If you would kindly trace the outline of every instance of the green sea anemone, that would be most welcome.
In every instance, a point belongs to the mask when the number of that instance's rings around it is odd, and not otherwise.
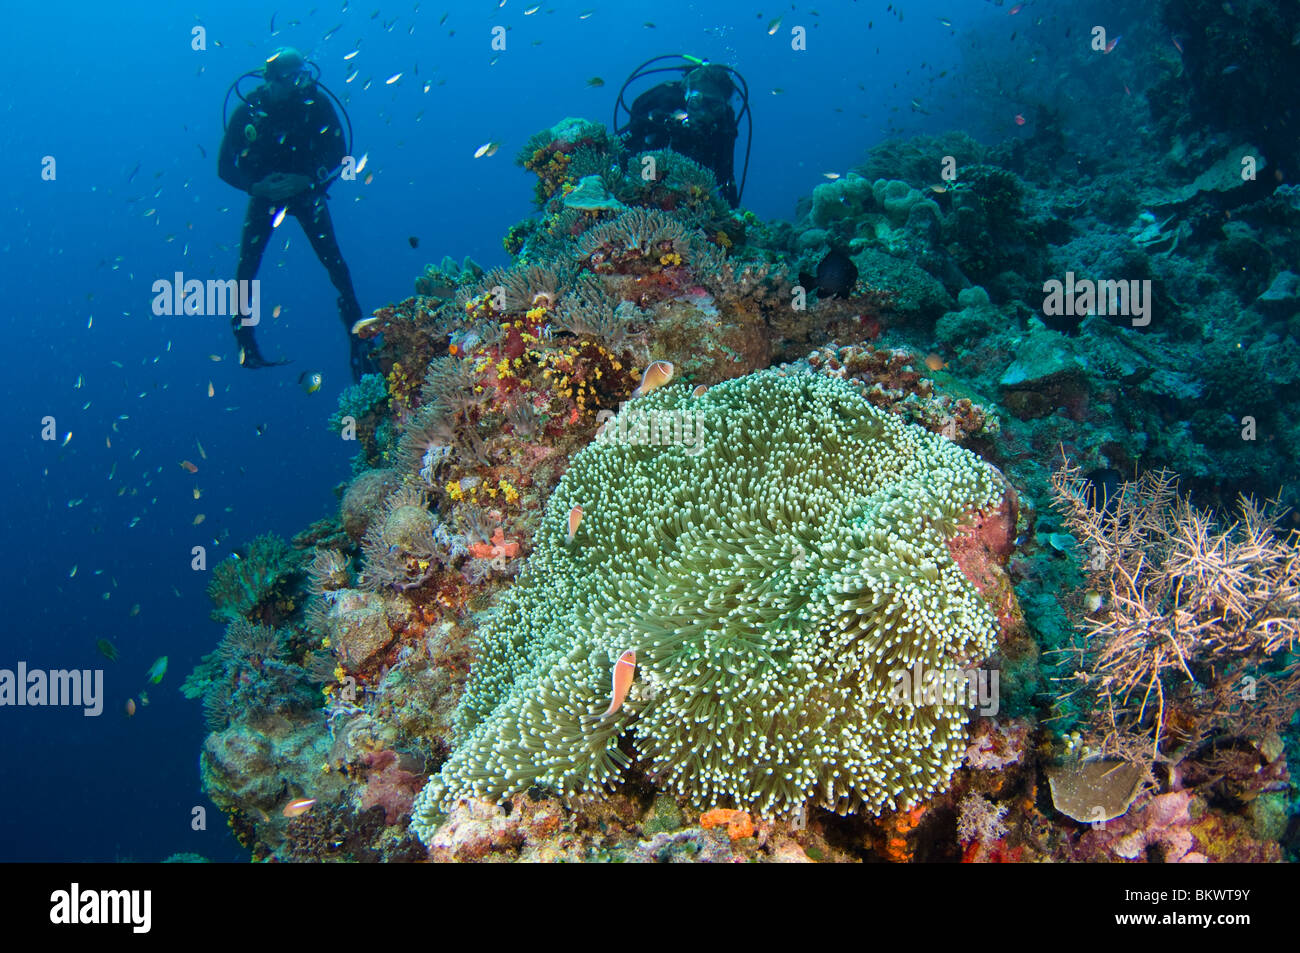
[[[948,542],[975,513],[996,506],[1007,489],[999,473],[966,450],[873,407],[843,382],[826,376],[765,371],[716,385],[697,397],[685,384],[665,387],[628,405],[593,443],[576,455],[550,501],[527,568],[477,627],[481,653],[457,713],[458,745],[416,802],[415,830],[426,839],[438,822],[438,810],[465,795],[499,799],[539,784],[568,794],[599,789],[619,779],[632,751],[659,786],[705,807],[729,803],[765,814],[793,813],[811,801],[842,812],[906,807],[944,788],[964,751],[968,707],[891,698],[897,672],[919,663],[930,669],[967,668],[991,655],[999,628],[994,614],[951,556]],[[636,652],[635,680],[625,702],[609,716],[613,664],[629,647]],[[581,517],[570,539],[573,507],[581,507]]]

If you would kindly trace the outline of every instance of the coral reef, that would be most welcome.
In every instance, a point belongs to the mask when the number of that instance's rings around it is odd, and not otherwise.
[[[727,209],[710,171],[666,149],[631,155],[600,123],[569,118],[531,138],[517,160],[536,180],[537,211],[504,235],[511,263],[490,270],[446,257],[416,277],[416,294],[357,324],[383,371],[344,393],[330,426],[356,420],[355,477],[337,489],[340,508],[286,543],[266,536],[215,567],[210,588],[225,635],[183,687],[204,703],[210,730],[201,760],[204,785],[255,859],[322,861],[953,862],[1274,860],[1299,856],[1288,762],[1299,698],[1295,516],[1247,501],[1234,518],[1224,506],[1245,493],[1298,503],[1300,191],[1286,184],[1285,116],[1263,141],[1244,125],[1216,135],[1187,122],[1187,104],[1240,96],[1229,53],[1178,27],[1189,55],[1134,53],[1153,78],[1144,97],[1113,90],[1111,118],[1045,78],[1018,136],[990,146],[958,133],[886,142],[800,201],[794,223]],[[1147,315],[1111,310],[1105,292],[1063,311],[1047,307],[1045,281],[1123,278]],[[1253,36],[1264,24],[1254,3],[1237,18],[1195,2],[1214,37]],[[926,693],[927,674],[996,675],[989,697]],[[857,269],[842,291],[803,281],[833,255]],[[1146,158],[1110,134],[1077,134],[1083,116],[1157,144]],[[672,367],[666,386],[641,388],[646,369]],[[1295,56],[1273,43],[1261,60],[1275,67]],[[317,800],[301,817],[282,813],[299,796]],[[1241,178],[1244,152],[1266,173]],[[1185,498],[1159,468],[1180,471]]]

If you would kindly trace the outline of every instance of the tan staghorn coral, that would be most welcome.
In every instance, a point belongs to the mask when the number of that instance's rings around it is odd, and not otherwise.
[[[1077,468],[1066,465],[1053,475],[1054,503],[1084,550],[1084,564],[1101,604],[1086,617],[1086,632],[1071,651],[1078,659],[1073,675],[1064,680],[1075,685],[1058,700],[1078,694],[1096,700],[1088,742],[1101,753],[1130,755],[1138,738],[1147,738],[1149,754],[1158,757],[1170,748],[1188,746],[1231,723],[1238,734],[1258,735],[1289,721],[1300,705],[1300,671],[1277,664],[1300,636],[1300,532],[1278,530],[1279,515],[1244,497],[1239,501],[1237,519],[1225,527],[1178,493],[1175,476],[1165,471],[1143,474],[1136,482],[1124,484],[1106,500],[1097,500]]]

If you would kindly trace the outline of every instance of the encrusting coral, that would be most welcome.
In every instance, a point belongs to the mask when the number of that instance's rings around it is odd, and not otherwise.
[[[614,435],[579,451],[550,501],[526,570],[478,630],[481,654],[457,714],[459,745],[416,802],[414,827],[427,842],[437,824],[439,807],[469,795],[498,799],[540,783],[569,793],[599,789],[617,780],[630,758],[616,744],[625,731],[658,784],[703,805],[730,802],[763,815],[796,811],[812,799],[840,812],[906,807],[944,788],[965,750],[969,709],[962,703],[918,704],[890,696],[897,672],[918,664],[935,670],[975,666],[995,650],[999,620],[952,554],[949,543],[981,515],[1005,507],[1008,491],[999,473],[967,451],[872,407],[847,385],[824,376],[767,371],[719,384],[698,397],[686,386],[665,387],[633,403],[606,426]],[[636,680],[625,702],[607,715],[613,662],[628,648],[636,650]],[[667,446],[639,438],[655,427],[694,436]],[[584,514],[569,542],[570,513],[577,505]]]

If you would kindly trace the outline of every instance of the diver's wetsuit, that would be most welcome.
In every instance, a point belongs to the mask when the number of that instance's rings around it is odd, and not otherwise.
[[[638,96],[632,104],[626,140],[626,146],[634,152],[668,148],[690,158],[713,171],[723,197],[733,209],[738,203],[733,160],[738,124],[730,105],[724,100],[707,96],[688,109],[685,82],[679,80],[659,84]],[[686,113],[685,120],[673,117]]]
[[[274,215],[281,206],[298,220],[339,295],[338,306],[341,319],[347,332],[362,315],[347,267],[339,250],[325,197],[330,178],[345,157],[345,142],[338,115],[323,94],[310,85],[296,98],[280,105],[271,103],[261,86],[235,111],[223,138],[219,159],[219,175],[227,183],[251,195],[243,225],[236,276],[240,281],[255,278],[273,228]],[[273,173],[297,174],[310,178],[313,184],[303,192],[279,202],[251,194],[252,186]],[[266,366],[257,346],[252,327],[242,327],[238,315],[232,322],[236,338],[244,352],[245,366]],[[370,362],[351,336],[353,375],[357,379]]]

